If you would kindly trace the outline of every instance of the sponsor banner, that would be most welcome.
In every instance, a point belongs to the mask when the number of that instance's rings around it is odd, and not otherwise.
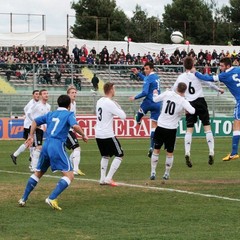
[[[150,136],[151,126],[151,121],[147,118],[144,117],[140,125],[136,124],[135,120],[132,118],[127,118],[126,120],[122,120],[118,118],[114,118],[114,131],[117,137],[126,138],[147,138]],[[21,139],[23,135],[23,129],[24,131],[23,123],[23,119],[18,119],[2,118],[0,121],[0,139]],[[217,118],[211,119],[211,123],[213,134],[216,136],[228,136],[232,134],[232,126],[233,118],[225,118]],[[86,135],[90,138],[94,138],[95,134],[95,130],[96,118],[95,116],[84,115],[82,116],[77,116],[77,121],[84,131]],[[183,117],[179,124],[177,136],[182,138],[186,132],[186,127],[185,118]],[[203,127],[201,122],[196,122],[195,127],[194,136],[205,136]]]

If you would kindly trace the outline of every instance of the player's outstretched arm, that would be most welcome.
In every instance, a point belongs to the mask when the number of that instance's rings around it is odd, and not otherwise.
[[[88,138],[84,133],[82,129],[79,125],[74,125],[73,127],[74,131],[75,131],[82,136],[83,141],[86,142],[88,141]]]

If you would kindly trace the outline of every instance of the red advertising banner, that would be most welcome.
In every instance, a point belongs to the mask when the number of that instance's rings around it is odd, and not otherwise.
[[[117,137],[131,138],[136,137],[136,138],[149,137],[150,131],[150,120],[147,118],[143,118],[141,125],[136,124],[135,120],[132,118],[127,118],[126,120],[122,120],[118,118],[114,118],[114,131]],[[24,131],[23,123],[24,119],[20,119],[16,118],[12,119],[10,118],[0,118],[0,139],[22,139],[23,135],[23,129]],[[94,138],[95,132],[96,116],[92,115],[93,116],[86,115],[76,116],[77,121],[84,131],[86,135],[90,138]]]

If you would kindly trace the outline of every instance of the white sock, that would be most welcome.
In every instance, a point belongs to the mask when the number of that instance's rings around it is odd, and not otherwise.
[[[80,148],[75,148],[72,153],[71,155],[72,157],[73,170],[76,172],[78,172],[79,168],[80,160]]]
[[[101,162],[101,167],[100,165],[101,169],[101,173],[100,171],[101,176],[100,178],[100,182],[104,182],[106,177],[107,168],[108,166],[109,158],[105,157],[102,157]]]
[[[188,132],[185,134],[184,142],[185,144],[185,155],[190,155],[191,147],[192,137],[192,133]]]
[[[25,144],[20,145],[19,148],[12,154],[16,157],[20,155],[20,154],[26,150],[26,148]]]
[[[156,166],[157,168],[159,154],[157,154],[153,153],[151,159],[151,175],[154,174],[155,176],[156,172]]]
[[[165,165],[165,174],[168,174],[169,175],[171,169],[173,164],[174,157],[172,156],[173,157],[168,157],[167,155]]]
[[[206,134],[206,139],[209,149],[209,155],[214,155],[214,140],[213,136],[212,131],[208,131],[204,134]]]
[[[106,178],[105,179],[106,182],[108,182],[112,180],[113,176],[119,167],[122,161],[122,158],[118,157],[115,157],[112,162],[111,166]]]
[[[29,149],[30,151],[30,156],[32,159],[33,150],[34,152],[34,147],[30,147]]]
[[[38,162],[40,153],[40,149],[34,149],[32,155],[32,162],[31,166],[32,164],[32,169],[35,171],[37,167]]]

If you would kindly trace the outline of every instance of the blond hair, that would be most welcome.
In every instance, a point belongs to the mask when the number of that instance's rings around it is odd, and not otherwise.
[[[67,90],[67,94],[69,94],[71,90],[76,90],[77,91],[76,87],[73,85],[69,85],[71,86],[68,86]]]

